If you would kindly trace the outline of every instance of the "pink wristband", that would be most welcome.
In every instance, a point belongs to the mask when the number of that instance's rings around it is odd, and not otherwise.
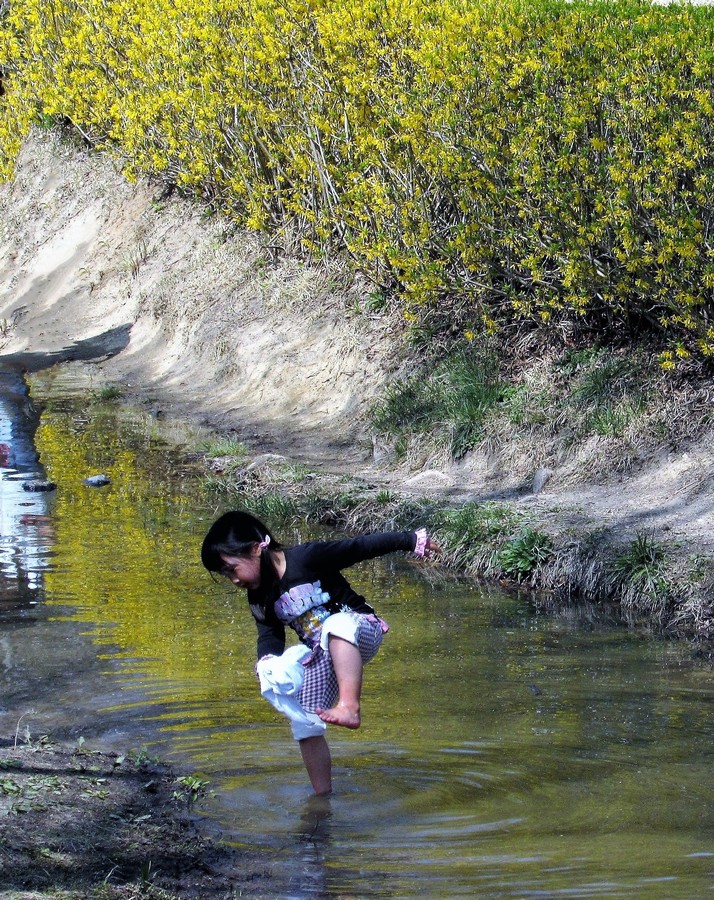
[[[416,542],[414,550],[414,554],[420,557],[424,557],[427,553],[427,547],[428,537],[426,529],[423,528],[416,531]]]

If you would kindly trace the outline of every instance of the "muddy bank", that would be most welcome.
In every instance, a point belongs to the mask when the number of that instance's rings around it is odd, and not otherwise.
[[[281,887],[270,867],[270,860],[257,853],[232,849],[214,843],[199,834],[190,816],[190,805],[197,793],[207,788],[191,776],[180,777],[166,767],[148,759],[103,753],[85,746],[55,745],[44,741],[24,743],[13,736],[0,740],[0,816],[4,835],[0,847],[0,885],[15,898],[148,898],[263,897],[280,897]]]

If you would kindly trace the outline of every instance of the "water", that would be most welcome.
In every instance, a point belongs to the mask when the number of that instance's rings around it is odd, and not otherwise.
[[[49,494],[26,491],[22,485],[43,479],[43,474],[33,442],[34,433],[39,421],[39,413],[28,396],[27,389],[20,375],[0,370],[0,471],[2,475],[2,485],[0,509],[0,535],[4,536],[0,545],[0,575],[4,577],[0,584],[0,609],[7,600],[14,601],[20,593],[28,604],[32,604],[41,585],[41,575],[51,548],[51,526],[48,514],[50,501]]]
[[[62,399],[71,386],[55,371],[35,379],[33,391],[44,407],[41,417],[16,384],[4,393],[2,441],[23,451],[0,461],[2,601],[0,608],[0,679],[6,734],[17,728],[126,749],[146,747],[209,780],[211,791],[197,810],[223,839],[276,857],[290,890],[280,898],[534,898],[538,897],[695,898],[714,895],[713,674],[685,645],[643,637],[572,611],[559,616],[538,613],[526,599],[422,574],[417,564],[395,557],[359,566],[351,578],[392,625],[381,652],[365,673],[364,728],[357,733],[331,729],[337,793],[323,809],[310,804],[306,776],[286,725],[259,696],[253,672],[255,630],[243,596],[226,583],[214,584],[200,566],[197,553],[205,528],[226,505],[203,493],[193,473],[149,417],[116,405]],[[53,495],[20,494],[16,484],[29,473],[58,483]],[[112,477],[109,488],[88,489],[81,478],[102,472]],[[283,531],[290,542],[306,535]],[[33,431],[39,460],[28,443]]]

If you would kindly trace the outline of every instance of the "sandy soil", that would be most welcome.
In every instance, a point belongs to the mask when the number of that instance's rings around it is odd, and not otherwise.
[[[163,407],[224,428],[233,427],[262,439],[287,433],[306,447],[329,442],[340,459],[353,448],[367,401],[381,385],[390,359],[392,321],[355,314],[354,305],[365,288],[334,267],[310,266],[290,257],[275,261],[273,251],[197,205],[179,199],[159,200],[160,187],[126,182],[110,160],[66,147],[52,134],[38,134],[25,146],[14,183],[0,187],[0,354],[31,370],[42,355],[70,348],[73,358],[86,358],[104,345],[109,352],[122,352],[103,367],[103,377],[132,385],[159,398]]]

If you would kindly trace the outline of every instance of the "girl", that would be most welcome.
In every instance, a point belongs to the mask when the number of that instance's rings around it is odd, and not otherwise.
[[[326,723],[357,729],[360,725],[360,703],[363,665],[374,657],[388,628],[343,576],[340,571],[358,562],[401,550],[423,556],[440,551],[424,530],[378,533],[337,541],[315,541],[284,548],[260,520],[243,511],[226,512],[211,526],[202,544],[201,561],[209,571],[220,573],[247,592],[249,604],[257,626],[258,673],[262,694],[291,719],[293,734],[299,742],[304,764],[316,795],[331,793],[331,757],[325,737]],[[301,644],[285,651],[286,624],[296,632]]]

